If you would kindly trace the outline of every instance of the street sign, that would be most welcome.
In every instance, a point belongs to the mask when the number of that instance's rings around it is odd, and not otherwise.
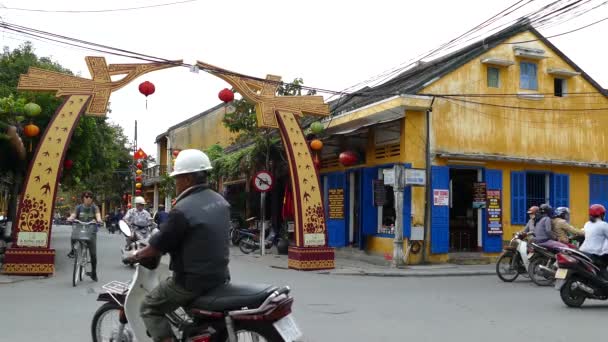
[[[255,190],[259,192],[267,192],[271,190],[272,189],[274,180],[271,174],[267,171],[260,171],[254,176],[253,183]]]
[[[426,184],[426,170],[422,169],[405,169],[405,184],[407,185],[418,186],[425,186]]]

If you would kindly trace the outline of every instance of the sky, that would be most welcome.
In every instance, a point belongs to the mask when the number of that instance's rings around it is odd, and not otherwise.
[[[304,85],[334,90],[342,90],[407,61],[458,36],[517,1],[502,0],[348,1],[305,1],[263,0],[199,1],[156,8],[106,13],[56,13],[21,11],[5,9],[11,7],[48,10],[88,10],[111,9],[165,3],[173,0],[106,0],[97,2],[70,0],[0,0],[0,18],[6,22],[169,59],[182,59],[189,64],[199,60],[245,74],[262,77],[268,74],[281,75],[286,82],[298,77],[304,78]],[[134,120],[138,121],[138,143],[148,154],[156,155],[155,137],[174,125],[219,103],[218,92],[230,85],[206,72],[192,73],[186,68],[172,68],[144,75],[126,87],[112,94],[110,120],[122,126],[129,137],[134,138]],[[580,31],[549,39],[561,50],[604,87],[608,87],[608,69],[604,66],[608,50],[604,38],[608,25],[606,21]],[[50,56],[64,66],[86,77],[90,77],[83,57],[91,55],[104,55],[108,63],[139,63],[139,61],[28,38],[0,29],[0,45],[15,48],[27,40],[31,40],[39,56]],[[608,16],[608,4],[578,18],[540,31],[546,36],[565,32]],[[138,85],[146,80],[155,84],[156,92],[148,98],[147,110],[144,96],[138,92]],[[537,0],[525,8],[528,12],[548,2]]]

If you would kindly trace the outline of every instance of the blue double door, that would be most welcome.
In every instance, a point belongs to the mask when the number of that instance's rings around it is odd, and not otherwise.
[[[339,172],[326,174],[322,176],[323,193],[326,212],[326,218],[328,237],[328,243],[330,247],[338,247],[353,246],[361,248],[363,247],[361,235],[361,225],[360,221],[361,215],[361,170],[351,170],[347,172]]]

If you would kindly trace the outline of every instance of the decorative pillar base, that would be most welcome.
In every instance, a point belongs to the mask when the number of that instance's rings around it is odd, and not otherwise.
[[[3,274],[20,275],[40,276],[41,275],[52,275],[54,272],[55,249],[35,248],[10,248],[6,250],[2,272]]]
[[[310,271],[314,270],[335,269],[335,259],[334,248],[328,247],[289,247],[288,256],[288,267],[292,269]]]

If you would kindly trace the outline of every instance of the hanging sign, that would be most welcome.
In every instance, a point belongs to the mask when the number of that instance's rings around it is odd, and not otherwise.
[[[472,205],[474,209],[481,208],[485,208],[486,206],[486,183],[482,182],[478,182],[473,184],[473,205]]]
[[[434,189],[433,192],[434,206],[449,206],[449,190],[447,189]]]
[[[384,185],[384,181],[380,179],[377,179],[373,180],[373,195],[374,206],[384,206],[386,202],[386,190]]]
[[[271,190],[273,185],[273,178],[271,174],[267,171],[260,171],[254,176],[253,183],[255,190],[259,192],[267,192]]]
[[[426,184],[426,170],[422,169],[405,169],[405,184],[407,185],[418,186],[425,186]]]
[[[488,219],[487,226],[487,231],[489,235],[499,235],[503,233],[502,219],[501,196],[501,190],[487,190],[487,215]]]
[[[336,219],[340,220],[344,219],[344,189],[340,188],[336,188],[334,189],[328,189],[329,214],[329,219]]]

